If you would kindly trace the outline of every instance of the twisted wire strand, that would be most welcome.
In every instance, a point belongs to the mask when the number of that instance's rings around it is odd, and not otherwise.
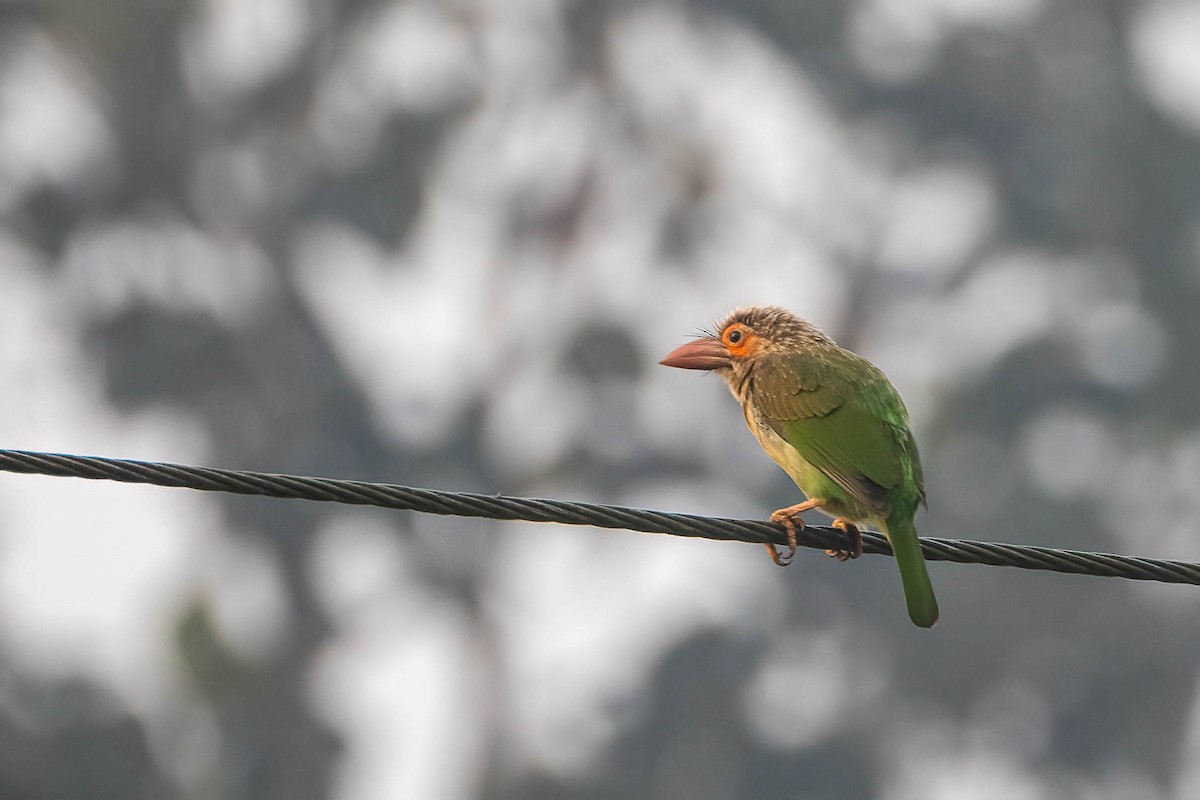
[[[602,504],[445,491],[367,482],[200,467],[145,461],[0,449],[0,471],[102,480],[280,498],[372,506],[445,515],[579,525],[722,540],[786,545],[784,528],[772,522],[693,515]],[[1175,583],[1200,584],[1200,564],[1100,553],[978,541],[921,537],[922,550],[928,560]],[[816,549],[840,548],[846,543],[842,532],[831,527],[810,525],[798,531],[799,545]],[[864,533],[864,553],[892,555],[891,548],[883,534],[868,531]]]

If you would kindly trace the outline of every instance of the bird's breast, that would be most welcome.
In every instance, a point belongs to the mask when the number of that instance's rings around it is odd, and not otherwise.
[[[819,471],[805,460],[796,449],[783,440],[757,412],[753,402],[749,401],[742,405],[748,427],[762,448],[791,478],[807,495],[819,476]]]

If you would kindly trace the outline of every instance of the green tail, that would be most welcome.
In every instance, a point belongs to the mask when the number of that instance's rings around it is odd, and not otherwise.
[[[910,514],[906,516],[897,510],[886,521],[886,534],[891,544],[899,570],[910,618],[915,625],[925,628],[931,627],[937,622],[939,615],[937,603],[927,571],[915,527]]]

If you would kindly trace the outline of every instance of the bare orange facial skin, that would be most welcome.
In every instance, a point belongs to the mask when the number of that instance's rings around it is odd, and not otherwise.
[[[749,327],[742,323],[733,323],[723,330],[721,336],[721,341],[725,345],[731,356],[739,358],[752,357],[758,353],[762,346],[761,338]]]

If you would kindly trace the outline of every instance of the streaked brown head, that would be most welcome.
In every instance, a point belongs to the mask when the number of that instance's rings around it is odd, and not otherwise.
[[[775,352],[787,352],[813,345],[832,344],[831,340],[819,329],[788,311],[775,306],[739,308],[729,314],[716,328],[716,332],[707,334],[672,351],[660,363],[667,366],[688,369],[715,370],[732,383],[758,356]]]

